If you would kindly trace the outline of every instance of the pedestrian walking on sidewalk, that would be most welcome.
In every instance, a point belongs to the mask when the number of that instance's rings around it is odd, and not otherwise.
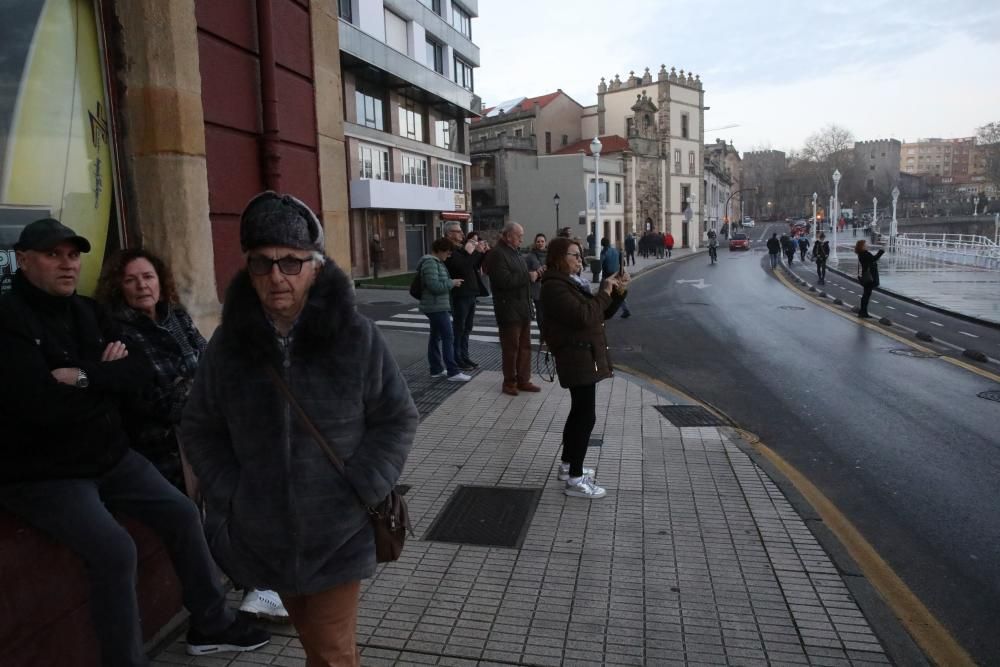
[[[626,265],[631,264],[633,267],[636,263],[636,259],[635,255],[636,251],[636,236],[630,232],[626,237],[624,243],[624,247],[626,255]]]
[[[786,257],[789,268],[792,266],[794,260],[795,250],[795,241],[787,235],[782,235],[781,240],[781,246]]]
[[[199,479],[206,504],[206,524],[216,558],[242,583],[278,592],[299,635],[308,665],[360,665],[356,636],[360,581],[376,573],[375,540],[368,509],[384,501],[400,477],[417,430],[418,414],[403,376],[376,325],[355,308],[351,279],[324,254],[323,228],[313,212],[295,197],[265,191],[252,199],[241,216],[239,236],[246,263],[228,287],[221,323],[210,341],[186,406],[180,430],[185,450]],[[342,474],[332,463],[321,441],[347,463]]]
[[[819,286],[825,284],[826,267],[830,251],[829,242],[825,240],[825,232],[820,232],[816,242],[813,246],[812,257],[815,261],[818,281]]]
[[[566,481],[565,495],[594,499],[603,497],[607,492],[595,483],[593,470],[583,466],[590,437],[596,421],[596,383],[613,375],[605,334],[605,320],[611,318],[624,299],[629,279],[628,273],[614,274],[604,280],[596,296],[572,278],[581,269],[583,249],[579,243],[565,239],[557,239],[550,243],[547,260],[547,270],[542,279],[542,299],[548,314],[546,341],[554,356],[560,385],[570,391],[571,407],[563,431],[563,446],[558,478]]]
[[[422,285],[422,293],[418,309],[428,318],[430,325],[430,334],[428,344],[428,361],[431,377],[437,378],[444,377],[453,382],[468,382],[472,377],[464,373],[455,354],[454,329],[452,319],[451,294],[454,288],[462,288],[464,280],[460,278],[452,278],[445,263],[453,251],[453,244],[448,238],[439,238],[433,242],[430,254],[423,256],[418,264]]]
[[[803,235],[798,240],[798,247],[800,254],[800,261],[804,263],[806,259],[806,254],[809,249],[810,245],[809,239]]]
[[[665,249],[666,258],[670,258],[672,255],[672,250],[675,244],[675,240],[671,233],[667,232],[664,236],[664,234],[659,235],[663,238],[663,242],[660,253],[660,257],[663,258],[663,250]]]
[[[858,280],[863,288],[863,293],[859,307],[858,316],[862,318],[870,318],[868,311],[868,306],[873,289],[879,285],[878,261],[884,253],[884,249],[880,249],[874,256],[867,248],[867,242],[863,240],[858,240],[855,246],[855,252],[858,257]]]
[[[544,271],[546,260],[547,250],[546,252],[547,239],[544,233],[538,233],[535,237],[534,242],[532,247],[524,257],[529,272],[533,271],[537,273],[540,270]],[[544,315],[544,309],[540,299],[540,294],[541,282],[537,280],[531,283],[531,296],[535,311],[535,317],[541,337],[544,341],[544,331],[543,327]]]
[[[451,278],[463,281],[451,290],[452,315],[454,338],[454,361],[464,371],[473,370],[479,366],[470,358],[469,341],[474,324],[477,297],[490,295],[484,284],[480,271],[488,246],[485,241],[479,241],[474,232],[470,232],[467,238],[458,222],[447,222],[445,226],[445,237],[453,243],[453,251],[445,262]]]
[[[772,237],[767,241],[766,245],[768,250],[771,270],[777,268],[781,251],[782,245],[777,236],[777,233],[772,233]]]
[[[532,319],[532,309],[530,285],[542,277],[545,266],[536,271],[529,271],[520,251],[524,233],[523,227],[515,222],[507,222],[503,228],[497,246],[489,252],[484,263],[493,292],[494,312],[498,326],[501,345],[503,379],[502,392],[516,397],[519,391],[537,392],[541,389],[531,382],[531,350],[530,327]]]
[[[372,266],[372,273],[374,281],[379,279],[379,269],[383,260],[384,252],[383,246],[378,233],[374,233],[369,245],[369,253]]]

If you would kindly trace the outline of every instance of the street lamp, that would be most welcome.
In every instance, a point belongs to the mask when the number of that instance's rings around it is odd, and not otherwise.
[[[599,164],[600,154],[603,146],[598,137],[596,135],[590,145],[591,151],[594,157],[595,175],[595,186],[594,190],[595,200],[595,208],[596,212],[595,219],[594,245],[596,254],[600,252],[603,227],[602,226],[600,206],[600,189]]]
[[[973,216],[977,216],[978,214],[978,206],[980,199],[978,193],[974,196],[973,200],[974,202],[974,207]]]
[[[891,192],[892,202],[892,218],[890,234],[890,245],[893,250],[895,250],[896,244],[896,237],[898,232],[897,223],[897,202],[900,193],[898,187],[894,186]]]
[[[814,240],[818,237],[817,205],[818,193],[814,192],[812,195],[812,219],[813,227],[812,236]]]
[[[555,208],[556,218],[556,238],[559,234],[559,212],[560,198],[557,192],[553,198]]]
[[[875,229],[880,233],[880,226],[878,222],[877,211],[877,205],[878,201],[877,197],[873,197],[873,224],[875,225]]]
[[[838,191],[841,178],[841,174],[837,168],[832,176],[834,184],[834,192],[833,201],[837,207],[835,214],[830,220],[833,231],[833,246],[830,258],[834,263],[839,262],[837,251],[837,228],[839,225],[839,198]]]

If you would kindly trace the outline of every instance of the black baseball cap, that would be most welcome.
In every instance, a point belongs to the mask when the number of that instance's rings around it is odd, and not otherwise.
[[[71,229],[53,218],[45,218],[33,222],[23,228],[18,241],[13,246],[15,251],[33,250],[37,251],[48,250],[65,241],[69,241],[75,244],[80,251],[86,253],[92,249],[88,239],[78,235]]]

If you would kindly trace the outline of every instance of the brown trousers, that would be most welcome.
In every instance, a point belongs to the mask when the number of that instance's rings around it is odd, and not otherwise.
[[[281,599],[298,634],[306,655],[306,667],[359,667],[360,655],[356,641],[357,614],[360,589],[360,581],[346,583],[318,594],[299,596],[281,595]]]
[[[531,373],[531,359],[530,320],[522,322],[499,324],[498,327],[501,346],[503,381],[505,385],[516,385],[530,383]]]

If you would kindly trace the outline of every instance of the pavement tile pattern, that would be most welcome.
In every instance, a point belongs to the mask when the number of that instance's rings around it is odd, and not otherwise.
[[[357,633],[364,665],[848,665],[889,664],[888,658],[824,550],[776,486],[718,427],[675,428],[652,407],[669,401],[621,375],[599,384],[596,434],[605,444],[588,452],[587,465],[597,468],[597,481],[609,490],[606,498],[594,501],[566,497],[556,476],[562,425],[569,408],[569,393],[554,384],[542,382],[542,393],[512,397],[501,394],[497,347],[484,344],[473,351],[483,367],[470,382],[452,389],[423,419],[401,483],[412,486],[407,496],[415,531],[399,562],[382,567],[363,588]],[[455,489],[462,484],[542,489],[541,498],[521,550],[427,542],[422,538]],[[303,665],[305,660],[291,627],[274,625],[275,643],[257,653],[191,658],[177,641],[156,657],[154,665]],[[421,363],[405,370],[407,376],[428,371]]]

